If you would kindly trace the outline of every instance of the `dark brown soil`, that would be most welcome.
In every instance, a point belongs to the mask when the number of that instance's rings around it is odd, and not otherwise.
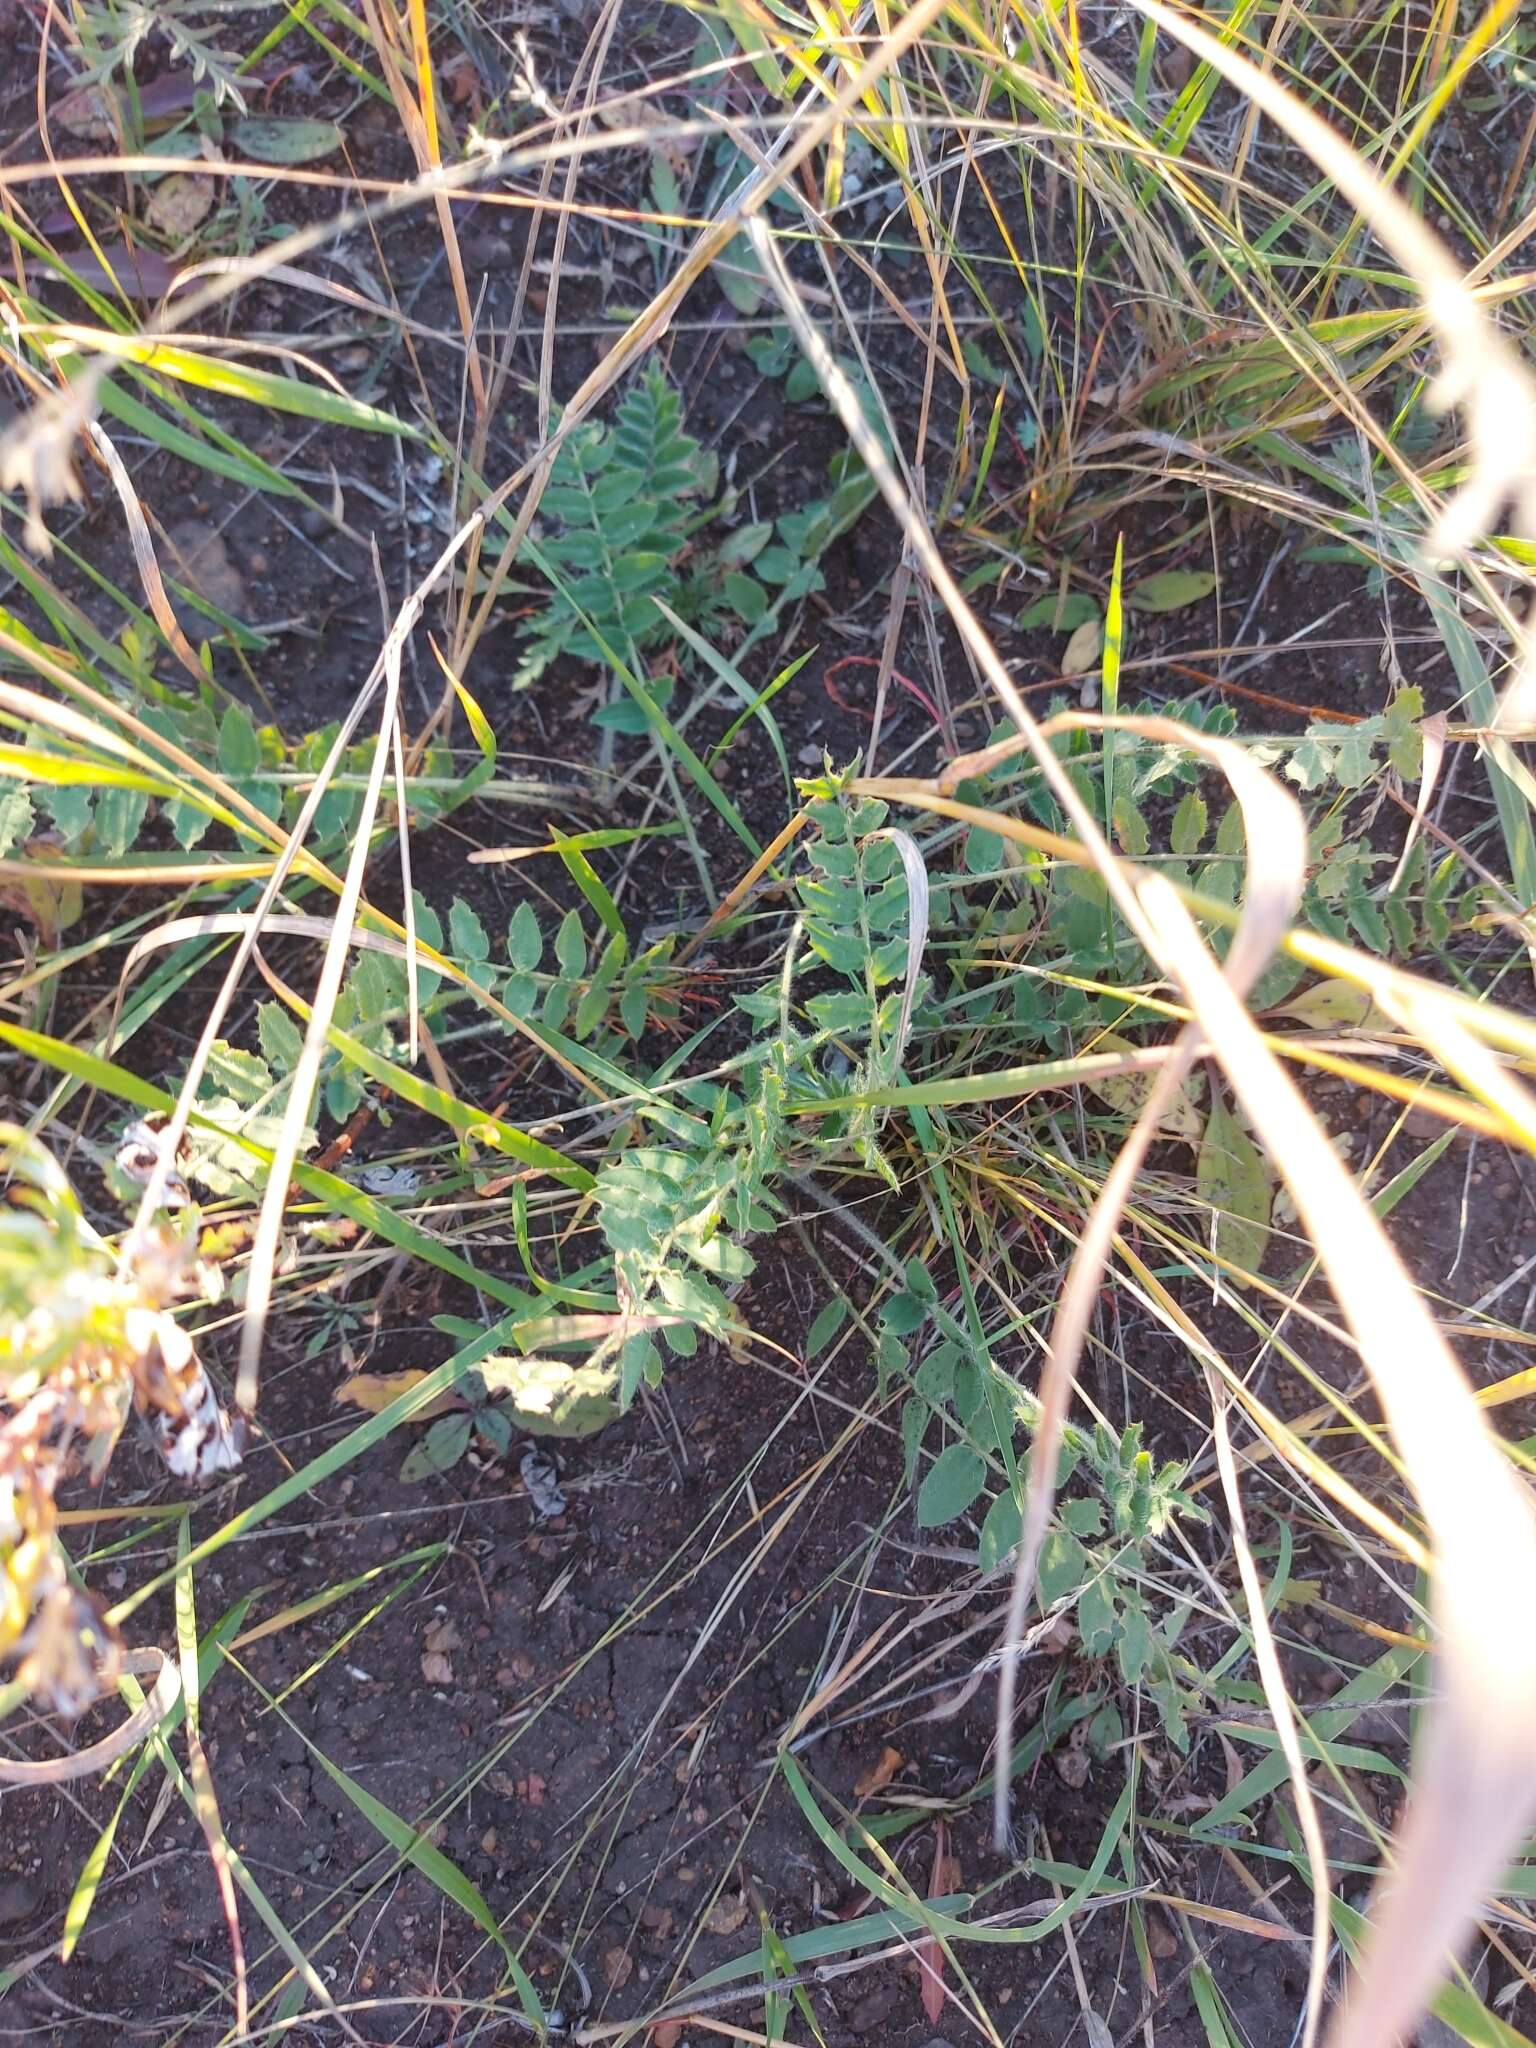
[[[361,2041],[430,2047],[521,2040],[496,1945],[375,1827],[334,1773],[392,1811],[473,1883],[549,2007],[573,2033],[685,2003],[689,1982],[760,1947],[759,1909],[781,1940],[877,1907],[811,1830],[774,1766],[783,1733],[834,1673],[852,1674],[795,1746],[827,1813],[914,1817],[886,1846],[907,1881],[927,1891],[941,1818],[959,1882],[1000,1913],[1056,1903],[1041,1861],[1088,1865],[1135,1756],[1164,1893],[1262,1919],[1215,1850],[1187,1842],[1178,1820],[1221,1793],[1229,1764],[1207,1725],[1184,1762],[1150,1726],[1082,1779],[1053,1751],[1024,1774],[1015,1800],[1020,1862],[996,1853],[976,1788],[989,1763],[992,1679],[957,1713],[933,1720],[995,1644],[1000,1593],[914,1526],[897,1434],[857,1348],[817,1372],[706,1348],[621,1423],[558,1454],[567,1512],[541,1522],[510,1455],[407,1485],[393,1440],[215,1559],[198,1578],[201,1628],[249,1595],[243,1645],[202,1702],[203,1732],[227,1836]],[[366,540],[377,538],[392,603],[422,571],[442,532],[447,484],[416,454],[283,421],[256,448],[328,494],[334,462],[354,538],[155,456],[135,462],[136,485],[206,585],[221,565],[237,579],[222,599],[270,639],[253,666],[284,728],[295,734],[341,712],[377,650],[381,612]],[[116,2037],[201,2048],[230,2036],[229,1940],[199,1825],[152,1768],[126,1808],[74,1960],[40,1959],[0,1995],[0,2039],[90,2048]],[[1189,1979],[1209,1967],[1249,2048],[1285,2048],[1301,2008],[1305,1948],[1196,1919],[1188,1941],[1147,1901],[1149,1961],[1137,1960],[1124,1907],[1074,1916],[1072,1939],[962,1949],[976,1999],[1008,2041],[1065,2043],[1084,2022],[1076,1972],[1116,2048],[1152,2029],[1175,2048],[1206,2039]],[[331,1398],[346,1373],[439,1362],[430,1315],[477,1306],[405,1281],[378,1322],[363,1311],[314,1348],[315,1319],[280,1322],[265,1369],[261,1442],[237,1483],[196,1506],[192,1534],[204,1535],[350,1426]],[[719,294],[703,287],[665,347],[697,431],[763,468],[762,502],[783,507],[822,488],[833,432],[757,376]],[[839,662],[878,653],[896,536],[877,509],[827,559],[828,589],[801,624],[819,650],[777,705],[792,746],[848,758],[867,738],[872,669]],[[1475,1301],[1526,1256],[1532,1175],[1461,1143],[1397,1214],[1425,1283]],[[1367,713],[1380,708],[1379,606],[1363,612],[1353,571],[1316,564],[1276,577],[1247,637],[1278,644],[1344,603],[1336,628],[1240,679],[1294,705]],[[57,1943],[71,1891],[121,1788],[89,1782],[64,1794],[0,1793],[0,1976]],[[914,1961],[897,1953],[804,1987],[828,2047],[955,2048],[977,2034],[964,1984],[929,2018]],[[497,687],[516,660],[512,608],[481,646],[471,682],[497,729],[505,768],[522,755],[591,806],[592,741],[575,671],[522,698]],[[1151,665],[1161,655],[1209,670],[1282,537],[1255,527],[1226,538],[1224,604],[1138,625],[1136,688],[1184,696],[1195,680]],[[474,805],[417,849],[419,880],[436,903],[462,893],[503,924],[525,871],[466,866],[465,851],[510,837],[506,812]],[[1378,1654],[1379,1587],[1334,1588],[1345,1619],[1302,1620],[1286,1638],[1300,1698]],[[796,1360],[818,1304],[796,1240],[765,1246],[743,1313]],[[577,228],[563,298],[562,390],[591,366],[608,312],[596,230]],[[384,262],[419,322],[453,332],[452,300],[435,231],[415,220],[385,230]],[[490,322],[508,317],[523,242],[515,214],[461,215],[465,254]],[[933,695],[949,680],[961,746],[986,728],[951,636],[939,629],[939,665],[913,608],[897,662]],[[420,386],[403,351],[372,339],[339,364],[353,388],[409,414]],[[750,726],[728,762],[732,787],[765,835],[782,822],[772,753]],[[1047,1701],[1118,1683],[1082,1660],[1037,1658],[1025,1672],[1023,1730]],[[275,2028],[287,1962],[248,1903],[241,1921],[259,2023]],[[131,587],[116,505],[99,495],[70,535],[95,564]],[[698,914],[692,865],[673,847],[644,879],[643,903],[660,915]],[[149,1456],[124,1446],[104,1506],[176,1500]],[[105,1595],[170,1561],[162,1530],[88,1573]],[[894,698],[881,755],[937,749],[926,711]],[[1200,1399],[1168,1355],[1166,1456],[1196,1453],[1202,1439],[1174,1410]],[[354,139],[362,168],[404,172],[393,117],[372,116]],[[1444,666],[1407,660],[1418,618],[1404,597],[1394,610],[1408,671],[1436,707],[1452,694]],[[499,475],[530,445],[533,408],[519,389],[493,455]],[[264,2038],[329,2048],[345,2031],[311,1999],[301,2020]],[[424,644],[411,650],[408,718],[422,717],[442,687]],[[1027,684],[1050,679],[1056,642],[1004,634]],[[173,1019],[127,1055],[162,1075],[185,1053]],[[271,288],[242,302],[247,328],[289,326],[293,303]],[[762,2034],[762,2003],[713,1994],[711,2020]],[[319,1589],[368,1575],[326,1612],[261,1630]],[[504,1053],[486,1048],[461,1070],[489,1094],[505,1078]],[[424,375],[452,389],[460,358],[426,342]],[[135,1621],[141,1641],[172,1641],[170,1611],[151,1605]],[[539,49],[567,62],[579,29],[556,24]],[[1241,716],[1286,729],[1286,714],[1232,696]],[[1230,1563],[1213,1533],[1204,1560],[1230,1592]],[[1293,1887],[1273,1910],[1304,1926],[1305,1901]],[[1396,1760],[1405,1753],[1391,1725],[1370,1738]],[[996,488],[1028,482],[1001,457]],[[1480,1380],[1514,1362],[1469,1359]],[[1233,1357],[1253,1344],[1232,1319]],[[1384,1820],[1398,1788],[1377,1785]]]

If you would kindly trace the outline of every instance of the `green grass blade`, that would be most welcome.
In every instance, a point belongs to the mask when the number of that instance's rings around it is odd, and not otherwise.
[[[707,767],[658,706],[647,689],[590,616],[576,601],[560,572],[531,538],[525,543],[531,558],[586,629],[639,707],[658,742],[672,754],[701,793],[755,858],[762,850],[737,809]]]
[[[1344,1734],[1359,1714],[1405,1677],[1425,1651],[1407,1646],[1395,1646],[1341,1689],[1331,1706],[1314,1715],[1300,1732],[1314,1743],[1326,1744]],[[1207,1837],[1244,1820],[1257,1801],[1277,1789],[1289,1776],[1289,1766],[1278,1750],[1254,1767],[1208,1811],[1192,1824],[1196,1838]]]
[[[104,328],[67,327],[55,331],[55,338],[79,349],[148,368],[198,389],[233,397],[258,406],[351,429],[387,433],[411,439],[422,439],[421,431],[392,414],[325,386],[259,369],[170,343],[114,333]]]
[[[732,690],[745,708],[726,738],[713,751],[717,758],[746,717],[756,716],[766,732],[781,767],[787,802],[794,804],[793,781],[786,747],[777,722],[763,709],[769,698],[790,679],[810,656],[809,650],[776,676],[764,692],[758,694],[734,666],[661,599],[655,597],[654,602],[673,629],[705,664]]]
[[[58,1955],[61,1963],[69,1962],[88,1921],[122,1817],[133,1794],[149,1768],[153,1754],[152,1745],[146,1744],[135,1758],[119,1800],[88,1855],[66,1907]],[[254,1590],[238,1599],[213,1626],[197,1649],[197,1686],[204,1693],[222,1664],[224,1647],[234,1638],[258,1593]],[[185,1714],[185,1685],[183,1693],[156,1732],[163,1738],[169,1738],[179,1726]]]
[[[340,1211],[399,1248],[460,1279],[506,1306],[520,1309],[529,1305],[529,1297],[496,1275],[471,1264],[389,1206],[327,1171],[298,1163],[292,1177],[296,1184],[330,1210]],[[61,1040],[0,1020],[0,1039],[72,1077],[138,1108],[169,1112],[174,1106],[174,1096],[113,1062]],[[262,1163],[270,1161],[270,1152],[224,1127],[209,1125],[194,1112],[192,1124],[212,1129]]]
[[[799,1808],[826,1849],[847,1872],[885,1904],[911,1913],[925,1932],[939,1939],[1002,1945],[1033,1944],[1057,1932],[1090,1896],[1096,1893],[1133,1809],[1133,1785],[1128,1781],[1105,1824],[1093,1861],[1073,1888],[1049,1913],[1025,1926],[1009,1928],[971,1924],[901,1891],[856,1853],[823,1814],[796,1759],[787,1753],[780,1756],[780,1767]]]
[[[573,879],[607,931],[627,947],[627,932],[621,915],[610,893],[586,856],[586,852],[575,836],[565,834],[551,823],[548,827],[551,843]]]

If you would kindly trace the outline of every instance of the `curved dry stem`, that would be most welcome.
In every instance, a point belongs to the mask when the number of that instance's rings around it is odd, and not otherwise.
[[[134,559],[151,612],[174,654],[199,686],[208,680],[176,617],[165,590],[148,525],[138,495],[112,440],[94,419],[87,417],[82,426],[101,457],[122,505]]]
[[[1258,1574],[1251,1549],[1228,1421],[1231,1394],[1209,1363],[1204,1370],[1212,1405],[1213,1439],[1239,1574],[1247,1605],[1249,1626],[1264,1693],[1289,1772],[1312,1880],[1312,1930],[1302,2048],[1314,2048],[1323,2012],[1331,1935],[1329,1864],[1326,1844]]]
[[[88,1748],[59,1757],[38,1761],[0,1760],[0,1783],[34,1788],[65,1783],[102,1772],[144,1741],[165,1720],[181,1696],[182,1680],[177,1664],[157,1648],[129,1652],[121,1661],[121,1671],[135,1676],[156,1678],[151,1691],[116,1730]]]

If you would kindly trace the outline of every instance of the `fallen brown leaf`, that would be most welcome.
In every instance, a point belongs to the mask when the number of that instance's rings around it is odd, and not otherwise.
[[[904,1760],[900,1752],[887,1744],[882,1750],[877,1760],[860,1775],[855,1784],[855,1795],[862,1799],[869,1798],[889,1784]]]
[[[1153,1909],[1146,1913],[1146,1932],[1149,1951],[1156,1960],[1168,1961],[1179,1955],[1181,1946],[1177,1934],[1165,1914]]]
[[[1086,1784],[1092,1764],[1087,1744],[1087,1721],[1079,1721],[1073,1728],[1065,1745],[1055,1751],[1053,1757],[1054,1766],[1062,1780],[1070,1789],[1079,1790]]]
[[[1043,1655],[1063,1655],[1069,1650],[1076,1639],[1076,1629],[1069,1615],[1062,1613],[1054,1614],[1045,1627],[1034,1640],[1031,1647],[1035,1653]]]
[[[341,1383],[332,1395],[335,1404],[354,1405],[369,1413],[379,1413],[400,1395],[407,1392],[428,1376],[423,1369],[407,1369],[389,1374],[354,1374]],[[467,1405],[461,1397],[449,1392],[438,1396],[417,1411],[413,1421],[425,1421]]]
[[[168,175],[155,187],[145,211],[150,224],[162,233],[179,240],[189,237],[213,209],[216,184],[211,176],[199,173],[179,172]]]
[[[1078,626],[1071,635],[1062,656],[1061,667],[1063,675],[1071,676],[1085,672],[1097,662],[1103,645],[1103,623],[1097,619],[1089,619]]]
[[[917,1942],[915,1953],[922,2009],[930,2024],[936,2023],[942,2014],[946,2000],[943,1978],[946,1959],[941,1943],[931,1936]],[[960,1889],[959,1863],[949,1851],[947,1829],[943,1820],[935,1821],[934,1853],[927,1895],[930,1900],[945,1896]]]
[[[747,1902],[745,1894],[739,1894],[734,1900],[722,1899],[718,1900],[707,1916],[704,1925],[709,1933],[722,1936],[734,1934],[741,1926],[746,1918]]]
[[[449,1658],[441,1652],[428,1652],[421,1657],[421,1672],[427,1683],[434,1686],[450,1686],[453,1681],[453,1670]]]
[[[177,276],[176,268],[160,253],[147,247],[132,247],[117,241],[99,243],[100,255],[90,251],[51,251],[44,261],[94,289],[105,292],[119,291],[128,298],[150,303],[164,297]]]
[[[671,130],[675,125],[675,119],[653,100],[637,95],[618,95],[598,105],[595,112],[604,125],[611,129]],[[657,136],[654,143],[657,152],[680,177],[686,172],[696,139],[667,134]]]
[[[427,1650],[445,1655],[460,1646],[461,1638],[452,1618],[444,1617],[431,1623],[425,1631],[424,1640]]]
[[[478,69],[473,58],[465,51],[442,66],[441,76],[450,101],[455,106],[468,106],[471,120],[478,121],[484,112],[484,98]]]
[[[605,1952],[603,1959],[603,1973],[611,1989],[619,1989],[627,1982],[633,1971],[634,1965],[633,1958],[623,1945],[614,1945]]]
[[[134,86],[131,102],[125,91],[91,85],[79,86],[61,96],[49,110],[49,119],[70,134],[85,140],[114,141],[130,130],[134,119],[142,121],[147,132],[163,128],[194,106],[199,85],[190,70],[178,70]]]
[[[108,95],[95,86],[86,85],[75,88],[56,101],[50,111],[52,120],[69,134],[87,140],[112,142],[118,135],[121,110]]]

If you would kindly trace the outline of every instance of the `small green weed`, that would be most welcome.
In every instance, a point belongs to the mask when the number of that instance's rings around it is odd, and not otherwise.
[[[761,614],[768,601],[762,587],[731,564],[731,554],[702,547],[697,536],[721,518],[718,460],[683,430],[680,397],[653,363],[625,396],[611,425],[584,424],[564,441],[541,502],[541,526],[528,551],[554,588],[530,631],[514,686],[527,688],[562,654],[601,665],[612,651],[641,653],[666,637],[667,628],[658,599],[707,632],[720,630],[727,618]]]

